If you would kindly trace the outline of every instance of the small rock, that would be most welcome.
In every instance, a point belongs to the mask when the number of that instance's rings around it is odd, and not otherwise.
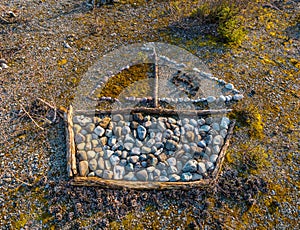
[[[96,126],[92,123],[90,123],[86,125],[85,129],[89,132],[90,132],[90,133],[94,131],[95,127]]]
[[[102,170],[106,169],[105,168],[105,163],[103,158],[101,157],[100,157],[97,163],[98,164],[98,168]]]
[[[242,99],[245,97],[241,94],[236,94],[233,96],[233,100],[237,101]]]
[[[133,115],[133,120],[138,122],[141,123],[143,122],[144,118],[142,114],[140,113],[136,113],[134,114]]]
[[[95,173],[96,176],[98,177],[102,177],[103,170],[96,170]]]
[[[202,175],[198,174],[199,173],[195,173],[193,174],[192,175],[192,179],[190,180],[195,181],[197,181],[202,179],[203,178]]]
[[[208,125],[204,125],[199,128],[199,132],[203,131],[206,132],[207,132],[212,128]]]
[[[112,136],[112,137],[108,139],[108,145],[111,146],[112,146],[116,144],[117,140],[115,136]]]
[[[108,125],[110,122],[111,118],[107,117],[106,117],[102,119],[99,124],[102,128],[106,129]]]
[[[124,148],[129,151],[133,149],[133,143],[128,142],[124,144]]]
[[[147,169],[147,172],[152,173],[155,169],[156,168],[152,166],[148,166],[150,167],[147,167],[146,171]]]
[[[103,177],[105,179],[112,179],[113,177],[113,172],[109,170],[104,170],[102,178]]]
[[[129,160],[131,164],[132,163],[134,164],[138,162],[139,158],[139,156],[130,156]]]
[[[171,166],[176,166],[176,158],[172,157],[170,158],[168,158],[167,161],[170,167]]]
[[[213,136],[211,135],[209,135],[205,137],[206,146],[207,145],[208,145],[212,144],[213,138]]]
[[[143,181],[147,181],[148,179],[148,175],[147,170],[143,169],[145,170],[143,170],[136,172],[136,176],[138,180]]]
[[[111,164],[109,160],[105,160],[105,167],[107,170],[111,170]]]
[[[169,178],[166,176],[160,176],[159,179],[160,182],[165,182],[169,181]]]
[[[167,157],[165,153],[164,152],[162,153],[157,156],[158,160],[162,162],[166,161]]]
[[[218,157],[218,155],[214,154],[210,156],[210,162],[215,163],[217,161]]]
[[[91,172],[86,176],[90,177],[94,177],[95,176],[95,172]]]
[[[202,148],[205,148],[206,146],[206,142],[203,140],[202,140],[198,142],[197,145]]]
[[[79,164],[79,172],[80,176],[87,176],[88,172],[89,172],[88,167],[88,161],[80,161]]]
[[[182,170],[184,172],[196,172],[197,170],[197,161],[195,160],[189,160],[184,166]]]
[[[225,85],[225,88],[229,90],[235,89],[234,88],[233,84],[229,83]]]
[[[100,146],[104,147],[107,143],[107,137],[101,137],[99,140],[99,142]]]
[[[123,166],[120,166],[118,165],[114,167],[113,170],[113,179],[119,180],[123,179],[123,178],[125,174],[125,170]]]
[[[104,159],[108,159],[113,155],[114,151],[109,150],[105,150],[104,153]]]
[[[158,160],[153,154],[149,154],[147,162],[150,166],[156,166],[158,164]]]
[[[141,148],[141,153],[150,153],[151,152],[151,148],[144,146]]]
[[[222,146],[224,142],[224,140],[222,136],[220,135],[218,135],[214,137],[213,141],[213,145],[218,145]]]
[[[168,150],[172,151],[176,151],[177,147],[177,143],[175,141],[171,140],[167,140],[166,145],[165,143],[165,148]]]
[[[127,134],[125,137],[124,142],[126,142],[135,143],[135,139],[131,136],[133,135]]]
[[[174,166],[170,166],[169,168],[168,166],[167,172],[169,175],[172,174],[178,173],[176,172],[178,171],[177,168]]]
[[[132,163],[128,163],[125,167],[126,171],[132,172],[134,169],[134,165]]]
[[[225,139],[227,135],[227,130],[226,129],[223,129],[220,131],[220,135]]]
[[[205,123],[205,119],[202,118],[197,121],[200,126],[204,125]]]
[[[94,158],[95,158],[96,154],[94,151],[87,151],[87,156],[88,160],[90,160]]]
[[[94,129],[94,133],[99,136],[102,137],[100,136],[104,136],[102,135],[106,132],[105,131],[101,126],[98,126]]]
[[[77,133],[75,136],[75,143],[80,143],[84,142],[86,138],[85,137],[85,136],[80,133]]]
[[[229,126],[230,122],[229,118],[225,117],[222,117],[220,124],[220,128],[223,129],[228,129],[228,124]]]
[[[214,163],[207,161],[205,164],[205,166],[207,171],[215,169],[214,168]]]
[[[123,116],[120,114],[115,114],[112,116],[112,120],[115,122],[118,122],[122,120],[123,120]]]
[[[118,156],[114,155],[113,154],[110,158],[110,161],[113,166],[117,165],[118,163],[119,165],[120,159]]]
[[[197,166],[198,170],[199,173],[202,174],[206,172],[206,168],[205,163],[201,162],[199,162]]]
[[[155,144],[155,140],[153,139],[149,139],[147,143],[146,142],[146,146],[150,148]]]
[[[77,149],[80,150],[84,150],[85,148],[85,143],[81,143],[77,145]]]
[[[76,134],[80,132],[81,130],[81,126],[77,124],[74,124],[73,128],[74,130],[75,135]]]
[[[106,129],[105,133],[106,137],[110,138],[111,136],[112,138],[113,134],[112,130],[108,129]]]
[[[141,125],[139,125],[137,129],[138,138],[141,140],[144,140],[146,136],[147,132],[145,127]]]
[[[213,130],[218,131],[220,130],[220,126],[219,123],[215,122],[213,124],[212,122],[212,126],[211,124]]]
[[[93,148],[96,148],[98,146],[99,142],[98,140],[92,140],[92,144]]]
[[[97,163],[96,159],[93,159],[89,161],[89,166],[90,170],[91,170],[93,171],[97,169]]]
[[[191,149],[189,145],[187,144],[183,144],[183,150],[188,153],[189,153]]]
[[[77,153],[77,157],[79,160],[80,161],[86,161],[87,159],[87,155],[86,151],[78,151]]]
[[[122,130],[121,134],[125,136],[126,136],[126,135],[131,133],[131,130],[129,126],[124,126],[122,129]]]
[[[180,180],[180,176],[176,174],[171,174],[169,177],[170,182],[175,182]]]
[[[216,101],[216,98],[213,96],[208,96],[206,100],[207,100],[208,103],[212,103]]]
[[[137,181],[137,177],[136,179],[134,172],[130,172],[123,177],[124,180],[133,181]]]
[[[131,149],[131,155],[140,155],[141,151],[140,148],[136,147],[135,147]]]
[[[160,120],[157,122],[157,128],[162,132],[164,132],[166,130],[166,126],[164,122]]]
[[[184,172],[186,173],[182,173],[181,178],[182,181],[190,181],[192,178],[192,174],[189,172]]]
[[[114,128],[114,135],[119,138],[120,136],[121,138],[122,132],[122,128],[118,126]]]
[[[192,142],[194,141],[195,135],[193,131],[188,131],[188,133],[187,131],[185,135],[187,140],[187,141]]]
[[[161,172],[159,169],[155,169],[153,172],[154,179],[155,178],[160,177],[161,173]]]
[[[80,121],[79,119],[79,124],[82,126],[86,126],[87,124],[92,123],[92,119],[88,117],[83,117]]]

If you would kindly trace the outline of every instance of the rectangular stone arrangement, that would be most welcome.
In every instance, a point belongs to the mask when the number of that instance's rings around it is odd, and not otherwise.
[[[226,117],[222,111],[196,111],[181,111],[180,116],[171,110],[151,108],[141,108],[128,110],[110,111],[73,111],[71,106],[65,115],[67,139],[67,161],[68,173],[71,178],[71,185],[98,186],[109,188],[158,189],[185,189],[213,185],[219,175],[235,122]]]

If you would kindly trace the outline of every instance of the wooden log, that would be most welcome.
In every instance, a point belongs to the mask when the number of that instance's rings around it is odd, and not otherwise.
[[[229,145],[230,140],[232,136],[235,123],[234,119],[229,126],[228,132],[216,163],[216,166],[212,173],[210,178],[197,181],[185,182],[155,182],[147,181],[149,182],[139,181],[110,180],[96,177],[81,177],[77,176],[72,179],[70,183],[75,186],[98,186],[103,188],[116,189],[123,189],[125,188],[139,190],[167,190],[176,189],[187,190],[193,188],[199,188],[210,187],[214,186],[220,173],[227,149]]]
[[[210,115],[221,114],[225,114],[232,111],[232,109],[209,110],[175,110],[171,109],[155,108],[140,107],[138,108],[130,108],[111,110],[78,110],[74,111],[75,114],[84,115],[105,115],[114,113],[114,114],[118,113],[122,114],[127,113],[144,113],[148,114],[169,115],[182,115],[180,114],[187,115]]]
[[[73,124],[73,109],[71,105],[70,106],[66,114],[66,129],[67,136],[66,134],[67,158],[67,163],[68,173],[70,177],[71,177],[77,174],[76,159],[76,155],[75,157],[76,152],[75,141],[74,137]]]

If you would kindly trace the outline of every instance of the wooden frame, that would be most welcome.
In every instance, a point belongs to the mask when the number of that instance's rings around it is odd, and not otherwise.
[[[141,181],[110,180],[104,179],[97,177],[82,177],[77,175],[76,160],[75,154],[76,154],[72,119],[74,114],[83,114],[87,115],[98,114],[109,114],[113,112],[123,113],[128,112],[143,112],[153,114],[175,115],[178,112],[171,110],[164,110],[156,108],[147,108],[125,109],[117,111],[73,111],[72,106],[70,107],[65,115],[67,144],[67,166],[68,174],[71,179],[70,184],[76,186],[98,186],[103,188],[120,189],[128,188],[126,189],[148,190],[185,189],[189,189],[199,187],[213,186],[216,180],[218,179],[229,143],[232,136],[235,124],[235,120],[231,121],[226,138],[225,139],[218,158],[216,162],[216,166],[209,178],[197,181],[183,182],[175,182]],[[230,110],[218,110],[196,111],[187,110],[186,113],[206,115],[213,114],[222,114],[227,112]]]

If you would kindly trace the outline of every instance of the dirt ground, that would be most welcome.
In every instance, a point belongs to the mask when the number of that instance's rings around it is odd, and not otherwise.
[[[105,5],[92,10],[81,0],[13,0],[0,2],[0,58],[7,62],[8,68],[0,69],[0,229],[7,229],[291,229],[299,229],[300,211],[300,151],[300,102],[300,58],[300,4],[299,0],[265,1],[261,0],[250,2],[239,12],[240,21],[247,31],[247,35],[239,46],[227,45],[219,39],[215,21],[192,17],[193,13],[207,1],[121,0],[114,4]],[[103,55],[123,45],[152,41],[164,42],[179,46],[198,56],[210,69],[214,75],[234,84],[245,94],[244,100],[236,105],[230,116],[238,121],[219,181],[214,187],[184,191],[149,191],[109,190],[96,188],[72,187],[67,177],[65,156],[66,152],[64,126],[61,117],[36,98],[41,98],[56,108],[65,108],[72,102],[78,85],[84,73]]]

